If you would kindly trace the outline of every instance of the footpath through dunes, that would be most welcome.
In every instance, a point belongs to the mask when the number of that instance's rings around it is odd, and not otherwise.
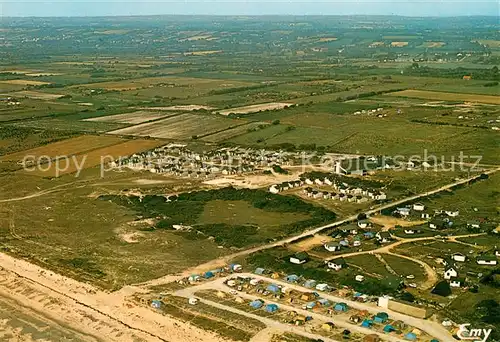
[[[192,325],[161,314],[132,300],[130,296],[141,290],[136,288],[125,288],[133,291],[119,291],[112,293],[102,291],[92,286],[55,273],[25,261],[0,253],[0,297],[6,297],[19,302],[26,308],[36,312],[41,312],[47,318],[78,332],[77,336],[87,341],[146,342],[228,342],[226,339]]]

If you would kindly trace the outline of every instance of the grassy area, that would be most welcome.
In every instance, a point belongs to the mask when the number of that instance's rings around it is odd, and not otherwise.
[[[381,277],[385,277],[391,274],[387,269],[384,263],[379,260],[376,256],[369,254],[364,254],[362,255],[348,257],[345,259],[349,265],[356,266],[360,268],[362,273],[366,273],[375,275]]]
[[[410,282],[422,282],[426,280],[427,276],[424,269],[418,264],[410,260],[387,254],[383,254],[382,257],[395,272],[399,275],[403,277],[410,275],[414,275],[413,279],[407,280]]]

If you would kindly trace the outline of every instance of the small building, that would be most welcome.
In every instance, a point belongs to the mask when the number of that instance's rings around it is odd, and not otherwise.
[[[309,259],[309,257],[307,253],[303,252],[300,252],[290,257],[289,261],[294,264],[302,264],[306,263]]]
[[[267,304],[265,308],[266,312],[272,313],[277,311],[278,309],[278,305],[276,304]]]
[[[457,252],[452,255],[451,259],[458,262],[465,262],[466,260],[466,256],[464,254],[460,253]]]
[[[364,276],[362,275],[356,275],[355,278],[355,280],[359,282],[363,282],[364,280]]]
[[[334,309],[335,311],[346,312],[348,311],[348,305],[346,303],[340,302],[342,303],[337,303],[334,307]]]
[[[368,227],[369,225],[369,221],[365,220],[361,220],[357,222],[358,227],[362,229],[364,229]]]
[[[495,256],[493,255],[481,255],[483,256],[478,256],[476,259],[477,264],[479,265],[483,265],[492,266],[497,265],[497,260]]]
[[[316,290],[325,292],[329,290],[330,288],[328,284],[322,283],[321,284],[317,284],[315,288],[316,288]]]
[[[347,267],[347,264],[344,258],[341,257],[330,261],[327,264],[329,269],[330,268],[336,270],[334,271],[339,271],[343,268]]]
[[[341,240],[339,243],[340,246],[343,247],[349,247],[349,241],[347,240]]]
[[[197,304],[199,300],[198,299],[194,297],[190,297],[188,300],[188,303],[191,305],[195,305]]]
[[[464,286],[465,282],[466,281],[462,278],[454,278],[450,280],[450,286],[453,287],[460,287]]]
[[[387,243],[391,241],[392,239],[392,237],[390,233],[386,231],[381,231],[383,232],[379,232],[376,234],[377,240],[381,243]]]
[[[370,239],[375,237],[375,236],[373,232],[367,232],[363,233],[363,235],[366,239]]]
[[[329,300],[324,298],[320,298],[318,301],[318,302],[321,306],[326,307],[330,306],[330,304],[331,304]]]
[[[423,211],[425,210],[425,206],[421,203],[417,203],[413,204],[413,210],[418,211]]]
[[[332,252],[339,251],[341,248],[340,244],[336,242],[329,242],[324,244],[324,247],[327,251]]]
[[[315,307],[316,307],[316,302],[309,302],[304,305],[304,309],[311,310]]]
[[[450,266],[445,269],[443,277],[445,277],[443,278],[449,280],[452,278],[454,278],[458,276],[458,273],[455,267],[454,266]]]
[[[480,227],[480,222],[478,221],[471,221],[467,222],[467,227],[470,228],[479,229]]]

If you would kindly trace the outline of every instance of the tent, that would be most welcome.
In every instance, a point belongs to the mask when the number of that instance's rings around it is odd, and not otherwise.
[[[417,339],[417,335],[411,332],[405,335],[405,339],[412,341],[415,341]]]
[[[388,314],[384,312],[380,312],[374,317],[374,321],[377,323],[385,323],[388,319]]]
[[[311,302],[307,303],[305,307],[307,308],[305,309],[312,309],[316,306],[316,302]]]
[[[278,285],[274,284],[271,284],[265,289],[270,292],[277,293],[281,292],[280,287],[279,289]]]
[[[396,331],[395,327],[392,327],[394,326],[388,324],[388,325],[385,326],[383,330],[385,333],[389,333],[395,331]]]
[[[336,311],[340,311],[345,312],[348,310],[348,307],[346,303],[339,303],[337,304],[336,304],[334,308]]]
[[[267,304],[265,310],[270,313],[274,312],[278,310],[278,305],[274,304]]]
[[[371,326],[373,323],[373,321],[365,319],[362,323],[361,326],[365,328],[371,328]]]
[[[309,288],[313,288],[315,287],[317,282],[314,280],[308,280],[304,283],[304,287]]]
[[[263,306],[263,302],[260,300],[255,300],[251,302],[249,303],[251,304],[249,304],[252,308],[257,309],[261,308]]]
[[[297,282],[299,278],[297,275],[293,274],[289,275],[287,275],[285,279],[286,279],[287,282]]]
[[[208,271],[204,274],[204,278],[209,279],[215,276],[213,272],[212,271]]]
[[[253,272],[256,274],[261,275],[265,273],[265,269],[263,268],[255,268],[257,269]]]

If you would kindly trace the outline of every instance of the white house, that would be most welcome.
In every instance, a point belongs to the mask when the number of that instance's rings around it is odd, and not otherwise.
[[[430,214],[428,213],[422,213],[421,216],[422,219],[428,219],[430,218]]]
[[[413,210],[417,211],[421,211],[425,210],[425,206],[423,204],[419,203],[415,203],[414,205],[413,203]]]
[[[452,278],[456,278],[458,276],[458,272],[457,271],[454,267],[449,267],[445,269],[444,275],[444,279],[446,279],[448,280]]]
[[[329,242],[324,244],[324,248],[328,251],[332,252],[339,251],[341,249],[340,245],[336,242]]]
[[[410,208],[402,207],[398,208],[396,210],[397,214],[398,213],[402,216],[406,216],[410,215]]]
[[[323,183],[320,179],[316,179],[315,178],[314,183],[320,186],[324,184]]]
[[[465,262],[466,260],[466,256],[464,254],[460,253],[454,253],[451,258],[455,261],[461,262]]]
[[[450,280],[450,286],[453,287],[460,287],[464,285],[464,280],[459,278],[455,278]]]
[[[279,193],[280,191],[277,187],[276,185],[271,185],[273,186],[269,187],[269,192],[275,194]]]
[[[459,211],[457,210],[455,211],[445,211],[445,214],[449,216],[450,217],[455,217],[459,216]]]
[[[308,178],[306,180],[305,178],[305,183],[309,185],[315,184]]]
[[[495,256],[492,256],[487,255],[483,256],[478,256],[476,260],[477,260],[477,264],[481,265],[485,265],[492,266],[497,265],[497,260]]]
[[[331,186],[333,183],[330,179],[326,178],[324,178],[324,183],[327,185]]]
[[[308,258],[307,254],[305,253],[298,253],[290,257],[289,261],[294,264],[303,264],[307,262]]]
[[[315,290],[322,291],[328,291],[329,287],[329,285],[324,283],[320,283],[322,284],[317,284],[315,288],[317,289]]]
[[[412,235],[416,233],[417,232],[413,229],[410,229],[408,228],[404,230],[405,234],[410,235]]]
[[[478,229],[480,228],[480,222],[476,221],[471,221],[467,223],[467,226],[471,228],[475,228]]]
[[[337,258],[339,259],[335,259],[328,262],[327,265],[330,268],[336,270],[334,271],[338,271],[347,266],[347,264],[344,259],[345,258]]]
[[[362,275],[356,275],[355,278],[355,280],[359,282],[363,282],[364,280],[364,276]]]
[[[392,240],[391,235],[389,232],[377,232],[376,237],[380,243],[387,243],[391,241]]]
[[[356,240],[353,242],[353,246],[355,247],[357,247],[361,246],[361,241]]]
[[[361,220],[357,222],[358,227],[359,227],[363,229],[368,227],[369,223],[369,222],[365,220]]]

